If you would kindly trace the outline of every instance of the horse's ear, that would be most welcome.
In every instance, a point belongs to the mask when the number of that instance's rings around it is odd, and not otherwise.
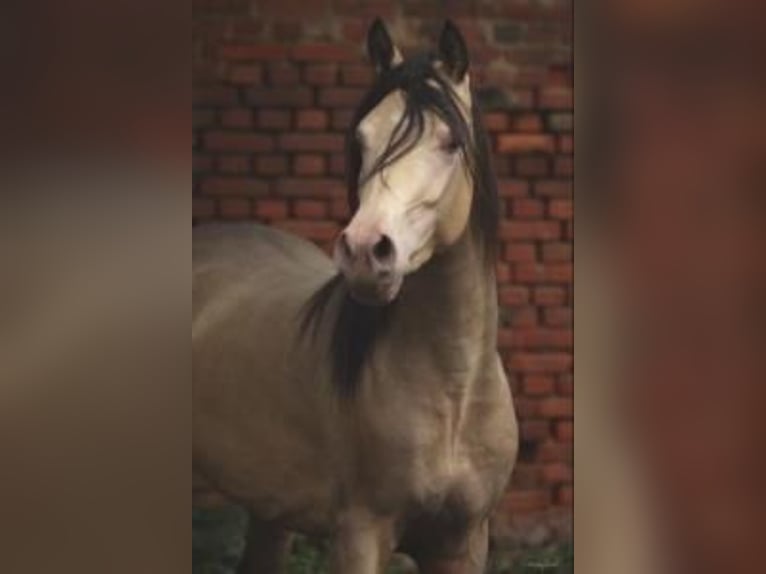
[[[447,20],[442,30],[439,41],[439,56],[444,66],[445,72],[457,83],[461,83],[465,77],[469,67],[469,59],[467,46],[462,34],[455,24],[451,20]]]
[[[402,62],[402,58],[401,54],[394,44],[388,31],[385,25],[379,17],[372,24],[368,32],[367,39],[367,46],[369,59],[379,74],[386,71]]]

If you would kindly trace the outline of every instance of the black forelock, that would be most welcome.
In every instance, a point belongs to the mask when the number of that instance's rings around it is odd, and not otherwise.
[[[346,136],[348,202],[353,213],[359,206],[359,189],[365,180],[360,180],[363,150],[358,137],[358,127],[367,115],[379,105],[384,98],[398,90],[404,97],[405,109],[382,153],[364,177],[368,179],[400,159],[416,147],[425,130],[425,112],[432,112],[448,126],[454,144],[463,158],[470,173],[474,187],[472,217],[473,229],[481,236],[489,261],[494,258],[498,221],[498,204],[496,184],[490,166],[490,150],[477,100],[473,98],[471,123],[467,121],[463,106],[451,83],[436,67],[437,57],[429,53],[420,53],[378,75],[374,84],[366,94],[357,108]]]

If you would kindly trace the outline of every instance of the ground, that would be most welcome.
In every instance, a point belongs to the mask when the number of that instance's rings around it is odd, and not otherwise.
[[[235,509],[216,511],[193,511],[193,574],[234,574],[242,543],[242,534],[245,522],[244,514]],[[545,548],[521,551],[517,550],[493,551],[488,574],[567,574],[573,572],[573,553],[571,544],[562,544]],[[328,573],[326,556],[321,543],[298,538],[291,556],[288,570],[288,574],[324,574]],[[406,561],[395,561],[386,574],[405,574],[413,571]]]

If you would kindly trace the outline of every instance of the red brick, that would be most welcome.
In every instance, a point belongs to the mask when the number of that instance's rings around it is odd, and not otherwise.
[[[225,110],[221,114],[221,122],[222,126],[228,128],[243,129],[252,128],[253,124],[253,114],[248,108],[230,108]]]
[[[493,112],[491,113],[485,113],[483,119],[484,125],[489,132],[503,132],[509,130],[510,122],[507,114],[503,112]]]
[[[533,296],[533,300],[535,304],[543,306],[548,306],[563,305],[566,300],[566,292],[563,288],[557,287],[538,287],[534,289]]]
[[[567,350],[571,349],[573,340],[572,330],[568,329],[551,329],[535,326],[531,327],[513,329],[509,334],[508,339],[503,341],[511,348],[516,349],[521,349],[529,351],[552,351]]]
[[[556,158],[555,157],[554,168],[554,172],[556,176],[561,177],[569,177],[573,176],[574,172],[574,159],[570,156],[561,156]]]
[[[539,97],[539,106],[544,109],[559,110],[569,110],[573,108],[574,103],[572,90],[567,87],[554,87],[543,89]]]
[[[570,220],[574,217],[573,208],[573,204],[572,200],[559,199],[555,199],[550,202],[549,209],[549,215],[555,219]]]
[[[571,181],[546,180],[536,182],[534,186],[534,191],[535,195],[558,198],[570,198],[573,194],[573,186]]]
[[[306,87],[294,87],[290,88],[280,87],[259,87],[247,90],[246,97],[248,104],[255,106],[280,107],[303,107],[310,106],[313,102],[313,89]]]
[[[271,109],[260,109],[257,114],[257,124],[260,129],[269,130],[285,130],[290,128],[290,112],[285,110]]]
[[[258,8],[258,14],[261,18],[268,19],[272,19],[278,22],[288,22],[295,21],[318,22],[324,15],[327,4],[326,2],[307,2],[303,0],[260,0],[256,5]],[[246,1],[239,0],[238,4],[251,5]],[[232,0],[228,0],[230,4]]]
[[[544,262],[568,262],[573,260],[573,251],[571,243],[547,243],[543,246],[542,253]]]
[[[256,157],[256,173],[260,175],[269,176],[284,175],[288,173],[288,161],[286,157],[282,155],[271,154]]]
[[[528,133],[538,133],[543,131],[543,125],[542,120],[539,115],[526,113],[516,117],[513,124],[513,129],[515,132]]]
[[[561,307],[545,308],[543,313],[545,325],[553,326],[561,326],[565,327],[573,325],[573,312],[571,308]]]
[[[571,284],[573,277],[573,265],[570,263],[554,263],[546,264],[518,263],[514,271],[514,280],[521,283],[567,284]]]
[[[223,198],[219,204],[219,212],[222,218],[230,220],[240,220],[250,218],[252,206],[250,200],[243,198]]]
[[[276,20],[273,24],[273,36],[284,42],[296,42],[300,40],[303,29],[301,22],[297,20]]]
[[[507,134],[499,136],[498,141],[498,153],[521,154],[538,152],[547,153],[555,153],[555,139],[551,136],[547,135],[525,134]]]
[[[565,398],[551,397],[543,400],[540,405],[540,414],[547,418],[573,418],[574,410],[573,400],[570,398]]]
[[[263,76],[262,67],[258,65],[236,65],[231,68],[229,72],[229,81],[234,84],[239,85],[255,85],[261,83]]]
[[[286,46],[266,44],[228,44],[220,47],[219,54],[225,59],[237,61],[285,60],[290,52]]]
[[[366,37],[368,26],[366,20],[361,18],[345,17],[342,23],[342,37],[346,39],[347,41],[356,43],[361,45],[361,44]]]
[[[285,219],[288,215],[288,204],[286,200],[265,199],[257,200],[255,206],[255,214],[259,219],[274,220]]]
[[[542,485],[542,478],[541,469],[536,465],[520,462],[515,465],[513,470],[511,488],[514,490],[526,490],[538,488]],[[523,435],[527,439],[527,435]],[[538,423],[536,420],[534,424]]]
[[[521,420],[526,420],[533,419],[539,416],[539,400],[535,398],[530,398],[523,396],[517,396],[514,400],[514,405],[518,415]]]
[[[529,292],[528,288],[521,286],[505,286],[500,288],[499,295],[500,303],[505,306],[517,306],[527,304],[529,301]]]
[[[285,133],[280,135],[278,139],[278,144],[281,150],[295,152],[340,152],[344,150],[344,140],[343,136],[336,134]]]
[[[522,513],[529,513],[543,510],[549,506],[551,502],[551,494],[546,490],[533,490],[531,491],[510,491],[506,496],[503,502],[503,506],[509,514]]]
[[[340,109],[336,109],[332,110],[332,127],[337,130],[346,131],[351,125],[354,113],[352,109],[347,109],[344,108]]]
[[[319,109],[306,109],[297,111],[296,116],[296,128],[300,130],[325,130],[329,124],[329,116],[327,111]]]
[[[523,219],[538,219],[544,216],[545,210],[543,202],[539,199],[519,198],[514,198],[511,203],[511,215],[516,218]]]
[[[510,156],[504,156],[495,154],[493,161],[493,168],[497,178],[505,178],[513,176],[513,171],[512,167],[514,158]]]
[[[344,154],[333,154],[330,156],[329,173],[334,176],[345,176],[346,172],[346,158]]]
[[[527,243],[511,243],[506,246],[503,255],[504,260],[512,263],[523,262],[534,262],[536,259],[536,251],[534,245]]]
[[[504,198],[525,197],[529,195],[529,183],[522,180],[501,180],[498,185],[499,191],[499,195]]]
[[[272,137],[257,134],[228,132],[210,132],[205,135],[204,143],[205,148],[212,151],[237,152],[266,152],[271,151],[274,147],[274,142]]]
[[[517,158],[515,164],[515,175],[522,177],[534,178],[546,176],[549,172],[549,163],[547,159],[543,157],[532,157],[528,156]]]
[[[299,61],[314,62],[331,62],[358,61],[360,57],[359,53],[336,44],[318,44],[307,44],[296,46],[292,49],[292,58]]]
[[[555,435],[558,440],[565,442],[572,442],[574,439],[574,423],[571,421],[561,421],[556,423],[555,428]]]
[[[561,486],[558,490],[556,496],[556,503],[561,506],[573,507],[574,503],[574,490],[572,486]]]
[[[332,108],[353,108],[360,102],[364,94],[363,90],[356,88],[322,88],[319,93],[319,105]]]
[[[571,397],[574,395],[574,383],[573,378],[571,373],[566,374],[559,375],[559,380],[557,384],[557,391],[560,396]]]
[[[568,241],[573,241],[574,237],[574,221],[565,221],[564,224],[564,239]]]
[[[574,138],[570,135],[563,135],[558,137],[558,152],[566,154],[572,154],[573,150]]]
[[[267,68],[268,80],[272,86],[289,87],[300,85],[301,83],[300,71],[297,65],[287,62],[271,62]]]
[[[502,284],[510,282],[510,278],[511,276],[510,271],[510,267],[508,264],[501,262],[497,262],[496,269],[496,275],[498,283]]]
[[[303,76],[305,82],[310,85],[319,86],[331,86],[336,84],[338,76],[338,68],[337,64],[334,63],[330,64],[310,64],[306,65]]]
[[[344,85],[358,87],[365,87],[372,84],[374,77],[374,73],[371,66],[365,64],[363,65],[350,65],[344,66],[341,70],[341,80]]]
[[[536,325],[538,321],[538,314],[536,308],[531,306],[527,306],[523,307],[516,307],[511,310],[510,317],[510,327],[517,328],[530,327]]]
[[[573,473],[572,468],[570,465],[563,463],[550,463],[543,466],[542,473],[542,478],[546,484],[554,485],[558,485],[566,483],[570,483],[573,479]]]
[[[529,375],[524,377],[523,384],[524,393],[531,396],[539,396],[553,394],[555,387],[554,381],[551,376],[539,375]]]
[[[327,203],[323,201],[309,200],[297,200],[293,206],[293,215],[299,219],[324,219],[327,215]]]
[[[510,365],[513,370],[528,373],[549,373],[570,372],[573,365],[573,360],[571,354],[561,353],[518,353],[511,357]]]
[[[219,171],[224,174],[231,175],[237,175],[249,173],[252,168],[252,161],[249,157],[236,155],[237,156],[225,156],[219,157],[217,162]]]
[[[553,240],[561,238],[561,227],[559,223],[554,221],[538,220],[532,220],[528,221],[522,221],[502,222],[500,228],[500,238],[513,241],[536,240]]]
[[[542,463],[555,462],[562,462],[571,463],[573,456],[573,445],[570,443],[566,443],[547,441],[539,445],[537,460]]]
[[[276,191],[277,195],[288,197],[332,198],[337,198],[345,196],[343,183],[333,179],[309,179],[285,178],[277,181],[276,186]]]
[[[202,192],[207,195],[226,195],[249,196],[258,196],[267,194],[269,190],[268,184],[262,180],[253,178],[241,177],[216,177],[204,180],[201,185]]]
[[[295,157],[293,167],[293,174],[301,176],[313,176],[324,175],[327,170],[327,163],[324,156],[315,154],[302,154]]]

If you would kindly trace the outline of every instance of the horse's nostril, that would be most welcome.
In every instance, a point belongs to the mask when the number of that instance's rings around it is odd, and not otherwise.
[[[372,253],[375,259],[380,262],[387,262],[394,256],[394,245],[388,236],[383,235],[379,241],[374,245]]]

